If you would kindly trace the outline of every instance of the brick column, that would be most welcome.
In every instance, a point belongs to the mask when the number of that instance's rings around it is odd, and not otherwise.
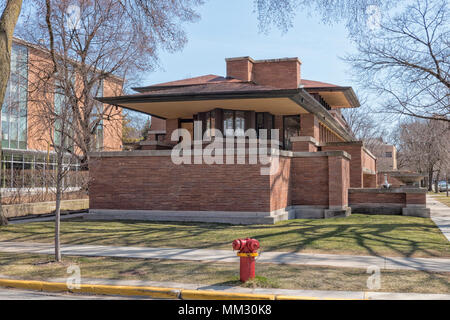
[[[321,146],[321,151],[329,151],[338,150],[348,152],[351,156],[350,182],[352,188],[363,188],[363,177],[362,154],[362,142],[344,142],[342,143],[328,143]]]
[[[318,118],[313,114],[309,113],[307,114],[301,114],[300,119],[300,136],[309,136],[313,138],[317,141],[319,141],[319,123]]]
[[[325,218],[340,215],[349,215],[350,211],[348,205],[348,190],[350,186],[350,161],[347,157],[341,156],[330,156],[328,158],[328,169],[329,203],[329,209],[325,211]]]
[[[177,118],[175,119],[167,119],[166,122],[166,133],[165,137],[164,142],[170,144],[175,144],[178,142],[171,141],[171,136],[173,131],[179,128],[179,119]]]
[[[295,137],[291,137],[292,147],[292,151],[297,152],[317,152],[318,148],[317,147],[318,143],[317,142],[313,137],[307,136],[299,136]]]

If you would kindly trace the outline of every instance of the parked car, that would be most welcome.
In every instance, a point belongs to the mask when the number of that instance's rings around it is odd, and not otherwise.
[[[448,183],[447,185],[446,181],[440,181],[438,184],[438,191],[440,192],[447,191]]]

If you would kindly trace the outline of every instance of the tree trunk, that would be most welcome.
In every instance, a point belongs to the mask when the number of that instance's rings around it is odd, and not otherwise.
[[[12,39],[15,27],[21,10],[22,0],[7,0],[5,8],[0,19],[0,112],[3,105],[6,89],[10,74],[10,65],[11,55]],[[1,198],[1,191],[0,194],[0,225],[7,225],[7,220],[2,211]],[[1,158],[1,143],[0,145],[0,160]],[[0,122],[0,133],[1,131],[1,120]],[[0,181],[1,179],[1,169],[0,171]],[[1,118],[1,111],[0,116]]]
[[[435,193],[439,193],[439,189],[438,188],[439,186],[440,172],[439,170],[436,175],[436,178],[434,182],[435,188]]]
[[[428,182],[427,180],[428,186],[428,191],[431,192],[432,190],[433,178],[432,180],[433,176],[433,170],[431,169],[432,170],[428,170]]]
[[[58,155],[57,171],[56,192],[56,197],[55,220],[55,260],[58,262],[62,261],[61,260],[60,237],[60,210],[61,205],[62,183],[62,177],[63,179],[62,170],[62,162],[60,159],[60,155]]]

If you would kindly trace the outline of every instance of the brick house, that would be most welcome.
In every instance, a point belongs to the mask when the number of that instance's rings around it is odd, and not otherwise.
[[[301,63],[298,58],[255,60],[249,57],[226,58],[226,76],[210,75],[136,88],[137,94],[100,98],[99,101],[152,115],[152,124],[147,141],[141,142],[141,150],[122,152],[95,152],[90,155],[90,212],[87,219],[137,219],[214,222],[250,224],[255,223],[272,223],[289,218],[323,218],[350,215],[349,189],[377,188],[376,159],[361,141],[355,141],[341,113],[341,109],[359,107],[358,99],[351,88],[301,78]],[[234,152],[232,156],[242,160],[236,164],[174,163],[171,158],[172,149],[179,141],[172,141],[172,132],[180,127],[193,132],[195,122],[202,124],[202,134],[208,129],[214,129],[236,138],[248,129],[278,129],[280,150],[276,171],[270,175],[261,175],[261,169],[266,165],[249,161],[250,151],[244,155]]]
[[[39,71],[38,66],[44,62],[50,63],[50,57],[44,49],[37,45],[15,38],[12,45],[11,60],[11,75],[8,83],[1,114],[2,128],[2,188],[40,187],[32,177],[35,168],[46,168],[50,169],[54,167],[53,150],[49,143],[50,139],[46,135],[55,133],[48,130],[43,123],[39,123],[36,102],[40,91],[29,89],[38,83],[35,78]],[[95,133],[96,148],[100,150],[121,150],[122,146],[121,135],[121,121],[113,121],[105,120]],[[122,90],[122,79],[111,78],[101,83],[100,91],[105,95],[113,95]],[[57,106],[61,99],[56,99],[52,102]]]

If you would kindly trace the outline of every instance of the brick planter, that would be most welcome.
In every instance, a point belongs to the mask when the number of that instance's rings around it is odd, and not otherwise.
[[[176,165],[171,160],[169,150],[141,150],[139,151],[92,153],[90,160],[90,214],[87,219],[123,219],[218,222],[229,223],[272,223],[291,218],[323,218],[349,214],[348,204],[349,170],[349,155],[342,151],[324,152],[281,152],[278,168],[274,175],[261,175],[261,168],[267,168],[268,164],[249,164],[247,157],[243,164],[186,164]]]
[[[426,207],[426,189],[418,188],[412,188],[400,187],[398,188],[383,189],[381,188],[351,188],[348,190],[349,194],[349,205],[352,209],[352,212],[370,214],[393,214],[423,217],[429,217],[430,213],[430,209]]]

